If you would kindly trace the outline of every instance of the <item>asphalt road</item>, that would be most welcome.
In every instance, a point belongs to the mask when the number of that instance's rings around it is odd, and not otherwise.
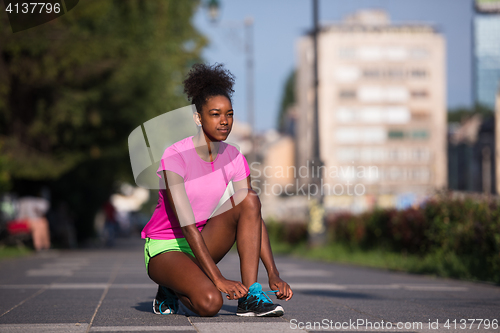
[[[472,283],[342,265],[317,262],[288,257],[276,257],[282,278],[289,282],[295,293],[291,301],[281,303],[285,310],[285,316],[277,318],[252,318],[235,316],[236,301],[226,301],[218,316],[210,318],[181,315],[154,315],[150,307],[157,288],[145,274],[141,240],[120,240],[115,249],[52,251],[27,257],[0,261],[0,332],[218,332],[287,332],[308,331],[365,332],[500,332],[500,287],[486,284]],[[218,265],[226,278],[239,279],[239,267],[237,254],[230,254]],[[259,273],[259,282],[269,291],[264,268]]]

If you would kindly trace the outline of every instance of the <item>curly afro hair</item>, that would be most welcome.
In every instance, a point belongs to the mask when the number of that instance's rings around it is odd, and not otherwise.
[[[213,65],[199,64],[194,65],[183,82],[184,86],[184,92],[192,103],[196,105],[196,110],[201,114],[202,107],[206,102],[208,98],[215,96],[226,96],[231,102],[231,97],[233,93],[234,75],[224,68],[222,64],[216,64]]]

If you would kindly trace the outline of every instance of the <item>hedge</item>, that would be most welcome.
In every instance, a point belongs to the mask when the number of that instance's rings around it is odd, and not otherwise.
[[[496,282],[500,283],[500,203],[493,200],[471,198],[457,199],[450,196],[440,195],[426,202],[422,206],[403,210],[389,209],[378,209],[358,215],[347,213],[330,214],[326,218],[327,241],[337,244],[342,244],[348,247],[366,250],[380,249],[393,253],[421,257],[421,264],[409,270],[424,273],[433,273],[444,276]],[[279,223],[268,227],[272,239],[293,244],[304,242],[307,238],[307,229],[305,225]]]

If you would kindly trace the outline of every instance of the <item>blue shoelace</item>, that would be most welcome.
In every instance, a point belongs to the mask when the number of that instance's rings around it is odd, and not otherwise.
[[[280,290],[272,290],[270,291],[261,291],[261,295],[265,295],[263,296],[268,300],[267,302],[260,296],[256,296],[264,302],[269,303],[273,303],[272,301],[267,294],[277,293]]]
[[[165,315],[173,314],[177,312],[177,308],[178,308],[177,304],[171,303],[173,302],[166,303],[167,300],[163,300],[159,305],[159,310],[160,314]],[[170,313],[164,313],[161,309],[161,308],[164,303],[168,308],[170,311]],[[171,307],[170,305],[172,305],[172,309]],[[169,299],[168,301],[170,301]]]
[[[261,301],[265,303],[273,303],[271,299],[269,298],[267,294],[275,293],[279,291],[280,290],[263,291],[259,283],[257,288],[252,288],[253,293],[250,293],[249,291],[249,295],[255,296],[257,299],[257,301]]]
[[[162,286],[163,287],[161,287],[164,293],[167,294],[167,298],[160,303],[159,306],[159,310],[160,314],[164,315],[175,314],[178,310],[178,298],[169,291],[169,290]],[[164,303],[167,306],[170,311],[170,313],[164,313],[161,309],[161,308]]]

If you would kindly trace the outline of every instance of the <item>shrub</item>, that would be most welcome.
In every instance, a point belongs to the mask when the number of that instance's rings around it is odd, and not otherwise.
[[[439,270],[441,275],[471,278],[500,282],[500,203],[484,199],[475,198],[455,199],[449,196],[442,195],[427,202],[421,208],[410,208],[399,211],[392,209],[379,209],[359,215],[355,215],[348,213],[332,214],[326,217],[327,234],[329,241],[366,249],[380,249],[403,253],[415,254],[421,256],[425,260],[418,270],[428,272],[430,267],[434,267],[434,271]]]
[[[422,260],[408,269],[413,272],[432,273],[449,277],[486,280],[500,283],[500,203],[492,200],[470,197],[459,199],[454,198],[449,195],[441,195],[416,208],[410,208],[400,211],[393,209],[379,209],[361,214],[339,213],[326,216],[325,223],[328,242],[342,245],[352,249],[375,250],[384,250],[394,253],[413,254]],[[274,241],[295,245],[307,241],[307,224],[291,224],[271,222],[267,226],[270,238]],[[322,251],[329,251],[327,246]]]
[[[308,232],[307,231],[307,224],[293,223],[280,223],[272,220],[266,224],[266,226],[270,240],[277,242],[283,242],[294,245],[303,242],[307,241]]]

